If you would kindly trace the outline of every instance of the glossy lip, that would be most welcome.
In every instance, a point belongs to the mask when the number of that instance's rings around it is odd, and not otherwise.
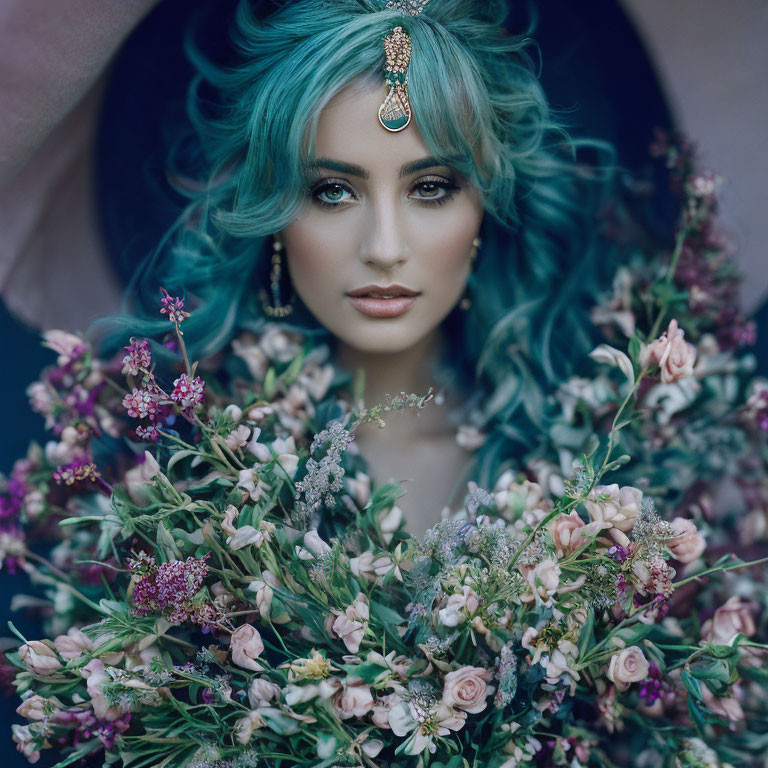
[[[370,317],[381,318],[389,318],[396,317],[405,313],[414,305],[420,293],[397,284],[387,286],[373,285],[367,285],[349,292],[348,295],[354,307],[360,312]],[[391,296],[389,298],[371,297],[372,293]]]
[[[372,284],[351,291],[346,294],[352,297],[357,297],[366,296],[373,293],[387,295],[396,297],[407,296],[416,296],[420,293],[407,288],[398,284],[394,284],[387,286],[383,286]]]
[[[389,318],[396,317],[405,313],[417,302],[418,295],[401,296],[387,299],[372,298],[365,296],[356,296],[348,295],[354,307],[363,314],[371,317],[380,318]]]

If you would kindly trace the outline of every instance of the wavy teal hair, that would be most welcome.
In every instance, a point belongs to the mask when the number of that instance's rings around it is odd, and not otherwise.
[[[132,332],[151,333],[160,329],[155,320],[159,284],[193,298],[194,314],[185,324],[186,338],[194,357],[216,352],[238,328],[257,328],[265,321],[256,294],[268,271],[268,237],[298,216],[309,195],[303,165],[313,157],[314,134],[320,112],[331,97],[355,79],[370,78],[383,86],[383,40],[396,23],[405,27],[413,41],[409,91],[419,131],[432,154],[468,177],[480,190],[486,211],[481,252],[468,286],[473,306],[466,312],[455,310],[445,322],[459,349],[452,362],[479,397],[489,438],[477,455],[475,478],[485,485],[519,452],[531,449],[530,437],[546,418],[548,392],[573,370],[594,342],[587,311],[611,270],[611,253],[599,237],[596,214],[609,188],[611,154],[582,163],[578,149],[552,115],[536,75],[532,40],[526,34],[515,36],[505,30],[506,3],[489,0],[432,0],[419,17],[404,16],[385,8],[384,0],[295,0],[260,20],[246,1],[240,2],[231,32],[236,61],[223,67],[210,62],[189,42],[188,49],[198,73],[189,89],[188,114],[195,133],[197,164],[184,170],[198,181],[178,187],[189,200],[184,213],[136,275],[128,293],[134,301],[131,315],[117,332],[122,342],[127,324]],[[327,334],[304,310],[289,325],[320,337]],[[610,151],[593,142],[587,148]]]

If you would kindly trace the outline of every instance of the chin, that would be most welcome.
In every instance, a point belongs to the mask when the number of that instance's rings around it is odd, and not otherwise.
[[[428,334],[431,329],[427,329],[422,332],[412,329],[379,328],[374,331],[360,326],[352,333],[335,334],[341,341],[359,352],[374,354],[395,354],[409,350]]]

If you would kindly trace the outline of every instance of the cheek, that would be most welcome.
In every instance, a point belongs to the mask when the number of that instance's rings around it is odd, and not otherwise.
[[[477,234],[482,214],[477,212],[472,206],[467,205],[458,210],[449,211],[447,205],[445,214],[431,217],[426,221],[422,217],[421,224],[416,231],[417,241],[414,245],[426,272],[436,278],[432,283],[432,290],[438,290],[447,297],[455,296],[461,293],[470,270],[470,256],[473,241]]]
[[[340,232],[314,220],[310,215],[307,219],[296,222],[283,231],[287,264],[292,283],[303,300],[310,290],[316,293],[330,292],[337,286],[340,267],[343,260],[343,249],[339,247],[338,237]]]

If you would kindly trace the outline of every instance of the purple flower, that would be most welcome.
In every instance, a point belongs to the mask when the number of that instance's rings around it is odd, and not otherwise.
[[[205,384],[200,377],[190,378],[187,374],[183,374],[174,381],[174,389],[170,396],[172,400],[178,403],[181,408],[189,413],[194,407],[202,402],[205,392]]]
[[[640,698],[644,699],[649,706],[661,697],[662,679],[661,671],[652,661],[649,665],[649,673],[647,678],[642,684],[639,693]]]
[[[619,563],[626,561],[630,554],[628,549],[620,545],[614,545],[609,549],[607,554],[614,559]]]
[[[123,366],[122,373],[129,375],[138,375],[143,370],[149,369],[151,362],[151,350],[149,341],[146,339],[137,340],[131,337],[131,344],[123,348],[128,352],[122,359]]]
[[[149,425],[148,427],[138,426],[135,431],[138,438],[144,440],[155,442],[159,439],[159,434],[155,425]]]
[[[161,301],[163,306],[160,310],[161,314],[167,314],[169,321],[179,325],[185,318],[190,316],[189,312],[184,311],[184,301],[178,297],[173,297],[162,287],[161,289],[164,295]]]
[[[86,458],[80,458],[63,466],[59,466],[52,476],[58,484],[63,484],[70,486],[77,482],[89,480],[93,483],[102,476],[94,463]]]
[[[124,398],[122,404],[128,410],[128,415],[134,418],[148,418],[153,421],[157,413],[157,398],[155,394],[148,389],[141,389],[134,388],[131,393],[127,394]]]
[[[143,556],[138,560],[129,560],[129,566],[133,572],[142,574],[134,586],[133,599],[138,615],[145,615],[152,612],[166,613],[170,622],[179,624],[190,619],[199,623],[215,623],[216,616],[207,614],[204,607],[192,604],[193,600],[200,589],[208,572],[206,561],[210,554],[206,554],[203,558],[198,559],[190,556],[184,561],[173,561],[156,566],[154,557]]]

